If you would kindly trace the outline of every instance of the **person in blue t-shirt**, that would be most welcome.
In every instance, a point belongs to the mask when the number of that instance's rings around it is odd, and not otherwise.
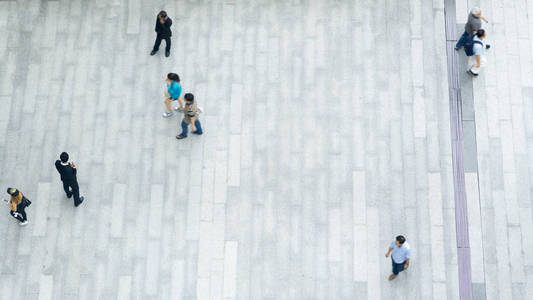
[[[173,73],[169,73],[166,78],[167,88],[165,103],[167,110],[162,116],[166,118],[171,116],[174,114],[172,110],[172,102],[178,100],[179,104],[179,108],[177,107],[174,109],[178,111],[183,108],[183,103],[180,97],[181,96],[182,88],[178,74]]]

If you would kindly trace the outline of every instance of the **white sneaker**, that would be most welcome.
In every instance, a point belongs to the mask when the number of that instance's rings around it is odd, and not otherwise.
[[[165,112],[164,114],[163,112],[163,117],[166,118],[170,117],[175,113],[171,112]]]
[[[24,226],[28,224],[28,223],[27,219],[26,221],[22,222],[19,223],[20,226]]]

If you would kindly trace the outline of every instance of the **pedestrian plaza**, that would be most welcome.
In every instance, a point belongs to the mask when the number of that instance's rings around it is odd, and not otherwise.
[[[8,198],[6,187],[17,187],[33,204],[26,209],[29,225],[20,227],[4,205],[0,211],[0,300],[129,299],[261,299],[268,300],[291,299],[533,299],[533,0],[175,0],[0,0],[0,159],[0,198]],[[466,55],[446,48],[463,33],[470,7],[479,6],[487,20],[488,61],[478,77],[468,76]],[[203,111],[199,116],[204,133],[177,140],[182,113],[164,119],[165,79],[170,72],[179,74],[184,93],[191,93]],[[85,200],[78,208],[66,197],[54,163],[65,150],[76,164],[79,186]],[[392,240],[401,233],[412,248],[409,268],[390,281],[391,259],[384,257]],[[173,21],[171,55],[165,58],[164,41],[158,54],[149,56],[155,39],[154,20],[163,9]],[[455,107],[449,90],[455,73],[460,90]],[[455,14],[457,23],[447,27],[445,20]],[[466,210],[458,209],[457,201],[466,201]],[[449,61],[458,67],[451,73]],[[465,169],[456,170],[458,160]]]

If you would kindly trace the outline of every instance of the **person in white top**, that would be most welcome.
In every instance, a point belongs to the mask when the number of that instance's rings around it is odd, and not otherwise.
[[[484,66],[486,62],[486,57],[485,52],[487,47],[485,44],[484,40],[486,37],[486,31],[483,29],[479,29],[475,34],[473,47],[473,51],[474,55],[469,57],[468,66],[468,73],[473,76],[478,76],[481,70]]]

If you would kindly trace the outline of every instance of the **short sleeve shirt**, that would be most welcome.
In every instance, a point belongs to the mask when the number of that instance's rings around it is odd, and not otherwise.
[[[474,55],[478,55],[483,56],[485,55],[485,45],[483,41],[476,36],[472,39],[475,41],[481,42],[481,44],[480,44],[476,42],[473,45],[473,51]]]
[[[467,23],[465,25],[465,32],[466,32],[470,35],[474,34],[473,33],[473,31],[479,31],[477,30],[481,29],[481,19],[477,17],[472,14],[469,14]]]
[[[389,247],[393,250],[392,251],[391,256],[394,262],[399,264],[405,262],[406,259],[410,259],[410,248],[408,243],[406,242],[400,247],[399,248],[396,244],[394,240]]]
[[[168,92],[171,98],[175,100],[177,100],[181,94],[182,90],[182,89],[181,85],[177,82],[176,81],[172,81],[169,86],[168,84],[167,86]]]
[[[196,101],[189,105],[185,105],[183,110],[184,114],[184,122],[188,123],[189,124],[191,123],[191,119],[197,117],[198,115],[198,110],[197,106]]]

